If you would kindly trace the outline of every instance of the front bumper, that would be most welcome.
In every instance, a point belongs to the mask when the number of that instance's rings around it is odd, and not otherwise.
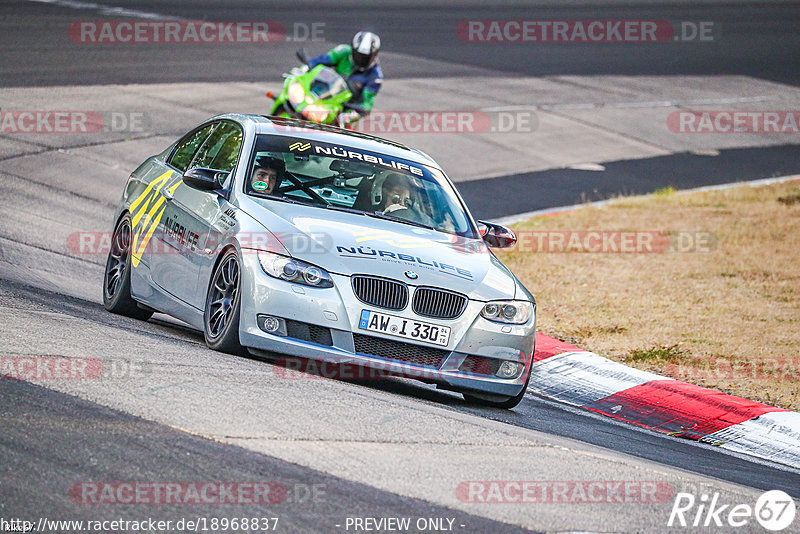
[[[353,293],[349,277],[333,274],[334,287],[324,289],[308,287],[272,278],[263,272],[254,251],[245,251],[242,258],[244,276],[242,282],[242,303],[240,319],[240,343],[246,347],[339,364],[353,364],[438,384],[448,389],[472,391],[507,396],[517,396],[524,386],[530,369],[534,345],[535,315],[524,325],[508,325],[491,322],[478,315],[484,303],[471,300],[459,318],[452,320],[438,320],[416,316],[409,306],[398,312],[371,307],[359,301]],[[396,337],[358,329],[362,309],[367,309],[451,327],[449,345],[441,347],[421,343],[417,344]],[[324,342],[268,333],[259,326],[259,317],[265,315],[327,329]],[[377,344],[397,348],[397,357],[382,351],[380,356],[356,350],[355,334],[363,344],[365,335],[374,339]],[[488,373],[485,369],[494,369],[502,360],[522,363],[522,370],[515,378],[505,379]],[[421,352],[441,355],[433,365],[429,359],[423,364],[410,360],[405,353],[417,353],[419,347],[425,347]],[[487,364],[479,367],[468,365],[477,361]]]

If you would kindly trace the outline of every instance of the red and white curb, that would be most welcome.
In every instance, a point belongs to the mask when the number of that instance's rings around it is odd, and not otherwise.
[[[536,394],[643,427],[676,436],[700,441],[741,453],[800,468],[800,414],[632,368],[542,334],[537,333],[533,369],[529,389]]]

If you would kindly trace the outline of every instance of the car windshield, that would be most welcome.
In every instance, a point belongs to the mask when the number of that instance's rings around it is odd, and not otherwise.
[[[327,99],[348,89],[345,80],[335,71],[329,67],[325,67],[319,72],[311,82],[309,88],[310,92],[315,95],[319,99]]]
[[[477,238],[477,234],[451,184],[440,170],[407,160],[354,148],[287,136],[271,135],[258,135],[254,145],[249,176],[245,184],[245,192],[250,195],[306,204],[322,208],[335,209],[393,220],[406,224],[425,227],[470,238]]]

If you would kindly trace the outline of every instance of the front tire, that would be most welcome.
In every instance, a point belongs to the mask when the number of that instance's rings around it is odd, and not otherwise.
[[[115,228],[105,268],[103,287],[103,301],[105,309],[113,313],[142,320],[147,320],[152,316],[153,311],[140,308],[131,295],[131,257],[132,231],[131,218],[129,214],[125,214]]]
[[[207,295],[204,316],[204,335],[207,346],[211,349],[232,354],[246,354],[239,341],[239,331],[241,295],[241,267],[237,252],[233,250],[228,250],[218,264],[211,278]]]

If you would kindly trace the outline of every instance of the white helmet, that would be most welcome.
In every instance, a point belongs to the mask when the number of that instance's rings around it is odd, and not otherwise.
[[[352,43],[352,60],[355,67],[359,70],[365,70],[371,67],[377,62],[377,58],[380,47],[380,39],[376,34],[366,31],[360,31],[354,37]]]

